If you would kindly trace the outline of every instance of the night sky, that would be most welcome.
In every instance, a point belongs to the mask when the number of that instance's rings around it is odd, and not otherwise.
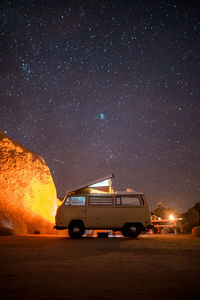
[[[158,201],[163,201],[163,205],[169,206],[180,212],[184,212],[200,200],[200,71],[200,1],[121,0],[93,1],[53,1],[12,0],[14,1],[0,1],[0,129],[26,147],[42,156],[50,168],[59,196],[64,196],[65,191],[73,187],[111,173],[115,173],[114,188],[120,190],[129,187],[145,192],[153,211]]]

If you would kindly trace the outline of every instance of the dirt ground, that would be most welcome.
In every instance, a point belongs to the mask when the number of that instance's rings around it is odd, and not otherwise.
[[[137,239],[121,238],[84,238],[80,240],[72,240],[64,236],[26,235],[0,237],[0,299],[70,299],[158,299],[198,299],[200,288],[200,238],[195,238],[189,235],[141,235]]]

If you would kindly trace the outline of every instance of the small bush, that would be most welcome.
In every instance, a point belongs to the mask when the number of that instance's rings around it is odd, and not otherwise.
[[[192,228],[192,235],[196,237],[200,237],[200,226],[196,226]]]

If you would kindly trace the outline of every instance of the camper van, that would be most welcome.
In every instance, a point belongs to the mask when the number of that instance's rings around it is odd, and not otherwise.
[[[144,194],[142,193],[131,190],[123,192],[114,192],[111,183],[111,174],[94,182],[69,191],[61,204],[57,209],[56,220],[56,224],[55,228],[59,230],[63,229],[67,229],[71,238],[80,238],[83,236],[86,229],[110,229],[114,231],[118,231],[120,230],[125,237],[137,237],[141,231],[147,231],[151,226],[151,218],[148,204]]]

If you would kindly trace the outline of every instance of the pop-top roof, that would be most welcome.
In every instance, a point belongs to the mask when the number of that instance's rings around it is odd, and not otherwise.
[[[97,183],[103,182],[103,181],[114,178],[114,174],[111,174],[104,177],[100,178],[99,178],[90,182],[87,183],[83,185],[78,186],[67,191],[67,194],[70,193],[86,188],[91,186]]]

